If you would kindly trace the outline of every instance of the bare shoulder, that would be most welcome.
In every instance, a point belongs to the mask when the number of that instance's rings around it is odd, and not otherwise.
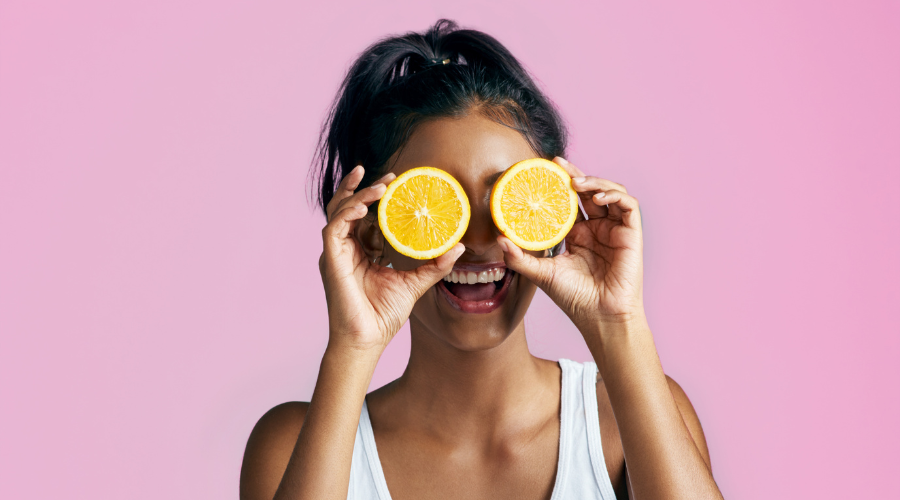
[[[602,447],[605,461],[612,485],[618,498],[629,498],[626,492],[627,486],[627,472],[624,459],[624,452],[617,425],[604,380],[598,374],[598,378],[596,387]],[[672,378],[666,374],[667,383],[685,424],[689,431],[700,453],[707,465],[711,470],[709,452],[699,418],[683,388]]]
[[[251,500],[264,499],[269,500],[273,498],[288,464],[309,406],[308,402],[287,402],[274,407],[264,414],[259,420],[252,431],[248,440],[242,464],[240,482],[240,500]]]
[[[702,427],[698,416],[686,393],[678,383],[668,375],[666,376],[669,387],[681,414],[683,420],[690,433],[692,438],[707,466],[711,471],[711,462],[708,447]]]

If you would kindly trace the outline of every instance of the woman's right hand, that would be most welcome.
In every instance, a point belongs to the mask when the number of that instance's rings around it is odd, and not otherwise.
[[[341,181],[335,194],[326,209],[328,222],[323,231],[323,251],[319,263],[327,301],[330,330],[329,344],[380,353],[407,320],[415,303],[427,290],[450,272],[454,263],[465,249],[460,242],[443,255],[428,261],[413,270],[403,271],[376,264],[366,253],[357,237],[356,227],[368,212],[368,207],[384,195],[388,183],[395,178],[395,174],[388,174],[369,187],[354,193],[364,174],[363,166],[358,166]]]

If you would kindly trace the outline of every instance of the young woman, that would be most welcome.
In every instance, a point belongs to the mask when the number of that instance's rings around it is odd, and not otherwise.
[[[241,499],[461,499],[465,498],[564,499],[691,499],[722,498],[712,476],[708,450],[698,418],[682,388],[663,373],[642,304],[642,238],[638,202],[620,184],[588,175],[564,159],[566,133],[557,112],[514,57],[499,42],[482,32],[458,29],[451,21],[440,21],[426,33],[384,39],[367,49],[349,70],[324,132],[319,158],[320,202],[327,215],[320,265],[330,320],[329,340],[311,402],[289,402],[273,408],[260,419],[248,441],[241,474]],[[472,205],[471,221],[461,243],[432,261],[415,261],[396,252],[380,234],[373,208],[392,179],[408,169],[426,165],[446,170],[462,184]],[[488,202],[492,183],[513,163],[538,156],[553,160],[569,172],[589,218],[577,221],[562,247],[550,252],[523,251],[499,233],[492,221]],[[538,286],[568,315],[584,337],[595,362],[549,361],[530,355],[522,320]],[[399,380],[366,394],[378,357],[407,319],[412,333],[409,365]],[[452,273],[487,273],[488,283],[455,283],[441,280]]]

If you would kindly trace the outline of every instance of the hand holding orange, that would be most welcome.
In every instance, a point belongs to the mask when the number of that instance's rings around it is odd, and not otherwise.
[[[566,251],[552,259],[540,258],[526,251],[506,233],[497,239],[504,251],[507,266],[538,286],[567,314],[585,335],[597,333],[599,327],[601,334],[613,332],[626,323],[638,328],[646,328],[642,296],[642,234],[638,201],[628,194],[624,186],[608,180],[586,175],[572,163],[556,157],[553,161],[573,177],[570,184],[581,202],[586,218],[578,218],[565,235]]]

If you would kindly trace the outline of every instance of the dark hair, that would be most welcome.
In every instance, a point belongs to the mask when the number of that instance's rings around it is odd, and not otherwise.
[[[363,164],[367,170],[359,187],[368,186],[382,176],[389,158],[402,148],[419,123],[432,118],[459,116],[476,111],[520,132],[538,154],[548,159],[565,154],[566,130],[558,113],[551,102],[540,90],[516,58],[496,39],[480,31],[459,28],[453,21],[442,19],[423,34],[413,32],[380,40],[365,50],[353,64],[345,78],[322,130],[311,175],[318,189],[315,202],[324,210],[331,199],[340,180],[357,165]]]

